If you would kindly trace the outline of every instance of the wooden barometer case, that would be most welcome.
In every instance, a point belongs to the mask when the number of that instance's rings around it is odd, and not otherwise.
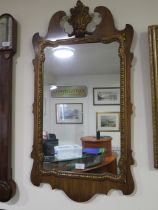
[[[11,154],[12,128],[12,63],[13,57],[16,51],[17,24],[15,19],[9,14],[4,14],[0,16],[0,201],[5,202],[11,199],[15,193],[16,186],[14,181],[12,178]]]

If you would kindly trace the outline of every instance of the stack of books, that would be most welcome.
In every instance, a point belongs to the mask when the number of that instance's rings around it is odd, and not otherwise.
[[[101,148],[103,147],[99,148],[83,148],[82,151],[83,154],[93,154],[94,155],[105,154],[105,148]]]

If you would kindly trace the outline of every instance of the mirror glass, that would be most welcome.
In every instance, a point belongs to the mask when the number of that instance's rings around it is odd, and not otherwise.
[[[7,49],[12,47],[12,27],[13,21],[11,17],[7,15],[2,15],[4,16],[0,18],[0,49],[5,48]]]
[[[118,54],[119,42],[113,42],[108,44],[98,43],[73,44],[68,46],[61,45],[56,48],[51,46],[44,48],[45,59],[43,67],[43,148],[44,160],[43,165],[44,169],[49,170],[53,169],[65,171],[70,171],[76,173],[107,173],[119,174],[118,161],[120,157],[120,71],[120,59]],[[57,49],[70,49],[71,53],[70,57],[59,58],[54,55]]]

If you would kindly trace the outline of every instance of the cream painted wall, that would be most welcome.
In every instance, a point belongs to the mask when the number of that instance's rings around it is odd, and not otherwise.
[[[30,173],[32,165],[32,161],[30,154],[32,149],[33,127],[32,105],[33,101],[34,77],[32,62],[34,55],[31,42],[32,36],[37,31],[41,35],[45,35],[50,18],[55,11],[60,10],[68,11],[69,8],[74,6],[75,1],[71,0],[17,0],[0,0],[0,13],[11,13],[18,21],[18,50],[15,59],[13,78],[13,170],[13,176],[17,184],[17,192],[15,197],[7,203],[0,203],[0,208],[8,210],[44,210],[61,209],[70,210],[94,210],[98,209],[123,210],[158,210],[158,204],[157,200],[158,190],[158,171],[153,168],[152,136],[151,111],[150,79],[149,70],[148,42],[147,35],[147,26],[153,24],[158,24],[158,11],[157,13],[158,4],[157,0],[103,0],[83,0],[85,4],[90,5],[91,9],[99,5],[103,5],[108,7],[114,15],[118,28],[121,29],[128,23],[132,24],[135,30],[135,36],[132,48],[135,56],[133,63],[132,74],[132,98],[134,106],[134,111],[132,125],[132,142],[133,154],[135,161],[135,165],[131,168],[135,182],[135,190],[132,195],[125,196],[120,192],[116,191],[112,191],[107,195],[96,195],[90,201],[83,203],[77,203],[71,200],[62,192],[58,190],[51,190],[50,186],[46,185],[39,187],[33,186],[30,181]]]

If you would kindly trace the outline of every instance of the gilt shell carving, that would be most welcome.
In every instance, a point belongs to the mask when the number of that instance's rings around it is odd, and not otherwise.
[[[84,5],[80,0],[78,0],[76,5],[75,7],[70,9],[71,16],[70,17],[68,20],[68,22],[72,25],[73,29],[72,35],[71,33],[69,36],[75,35],[77,37],[84,37],[87,32],[86,32],[86,28],[88,24],[92,19],[91,15],[89,13],[89,8]]]

